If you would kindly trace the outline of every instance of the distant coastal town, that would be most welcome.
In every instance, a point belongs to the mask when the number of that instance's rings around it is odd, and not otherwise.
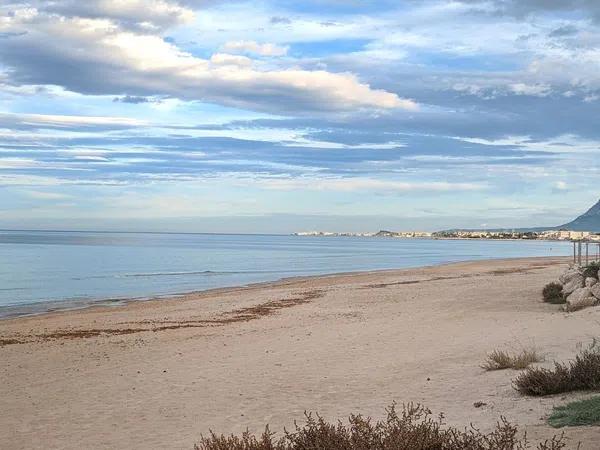
[[[454,229],[434,232],[420,231],[395,231],[381,230],[377,232],[342,232],[308,231],[293,233],[298,236],[345,236],[368,237],[409,238],[452,239],[480,239],[503,240],[536,240],[600,242],[600,201],[599,201],[583,214],[570,222],[553,227],[538,227],[534,228],[478,230]]]
[[[504,239],[509,240],[545,240],[568,241],[578,241],[582,240],[589,241],[600,242],[600,233],[594,233],[587,231],[557,230],[535,231],[511,231],[503,230],[497,231],[475,230],[451,230],[434,232],[418,231],[395,231],[381,230],[377,232],[341,232],[311,231],[297,232],[292,234],[298,236],[310,236],[333,237],[337,236],[360,237],[414,238],[447,239],[487,239],[500,240]]]

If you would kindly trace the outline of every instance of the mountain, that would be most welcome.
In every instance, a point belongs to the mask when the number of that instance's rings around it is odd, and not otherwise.
[[[558,228],[576,231],[583,231],[600,232],[600,200],[594,205],[589,210],[572,221],[559,227]]]

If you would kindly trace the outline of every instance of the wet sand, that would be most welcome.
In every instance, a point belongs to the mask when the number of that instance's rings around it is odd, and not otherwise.
[[[486,372],[479,367],[487,352],[497,348],[512,349],[533,346],[546,355],[545,365],[570,358],[600,333],[600,307],[567,314],[541,301],[541,289],[565,268],[568,258],[531,258],[460,263],[426,268],[295,279],[243,288],[223,289],[153,301],[133,302],[117,307],[98,307],[0,321],[0,449],[78,449],[82,448],[137,449],[191,449],[200,435],[212,430],[219,432],[261,431],[267,422],[275,432],[302,419],[304,411],[317,411],[328,419],[344,418],[354,411],[379,418],[390,403],[419,402],[437,412],[444,412],[448,424],[491,429],[501,415],[520,426],[533,441],[557,433],[544,423],[553,406],[589,396],[586,392],[539,398],[522,397],[510,385],[518,371]],[[600,427],[564,428],[570,442],[582,441],[582,449],[598,449]],[[487,403],[477,409],[474,402]]]

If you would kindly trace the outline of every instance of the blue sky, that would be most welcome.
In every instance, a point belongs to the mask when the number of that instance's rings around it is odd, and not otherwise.
[[[592,0],[554,1],[531,0],[375,1],[235,2],[231,1],[169,0],[10,0],[0,4],[0,228],[108,229],[217,232],[288,232],[312,229],[367,231],[383,228],[433,230],[454,227],[507,227],[550,226],[567,222],[597,201],[600,164],[600,3]]]

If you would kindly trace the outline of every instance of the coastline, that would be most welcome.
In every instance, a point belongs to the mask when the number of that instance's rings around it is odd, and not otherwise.
[[[0,323],[5,320],[17,319],[23,317],[33,317],[65,312],[84,310],[90,308],[119,308],[134,302],[169,301],[200,294],[216,294],[249,289],[283,285],[296,281],[343,276],[392,273],[400,271],[439,267],[462,263],[472,263],[486,261],[515,261],[527,259],[568,259],[568,256],[561,257],[550,256],[546,257],[497,258],[451,261],[428,265],[418,265],[399,268],[382,269],[335,272],[311,275],[305,275],[282,277],[267,281],[220,287],[162,294],[158,295],[114,297],[95,299],[68,299],[33,303],[18,305],[0,306]],[[471,241],[475,239],[467,239]]]
[[[0,417],[0,448],[26,449],[42,441],[45,448],[190,448],[211,429],[219,433],[262,432],[266,423],[277,433],[303,417],[304,410],[318,412],[330,420],[343,419],[353,412],[381,418],[391,403],[418,402],[445,416],[449,424],[467,428],[471,423],[485,431],[492,428],[501,415],[522,428],[531,439],[548,438],[557,432],[544,423],[553,406],[591,395],[580,392],[545,398],[524,398],[511,387],[516,371],[485,372],[479,367],[488,351],[534,345],[545,355],[547,368],[556,360],[566,361],[596,336],[600,312],[594,308],[567,314],[539,300],[542,286],[557,277],[568,263],[568,256],[464,262],[408,269],[296,278],[241,288],[220,289],[163,300],[136,301],[114,308],[100,306],[0,321],[0,355],[2,359],[0,392],[3,408],[12,413]],[[584,426],[564,430],[571,442],[582,441],[582,450],[595,449],[598,430]],[[477,401],[486,405],[475,409]]]

